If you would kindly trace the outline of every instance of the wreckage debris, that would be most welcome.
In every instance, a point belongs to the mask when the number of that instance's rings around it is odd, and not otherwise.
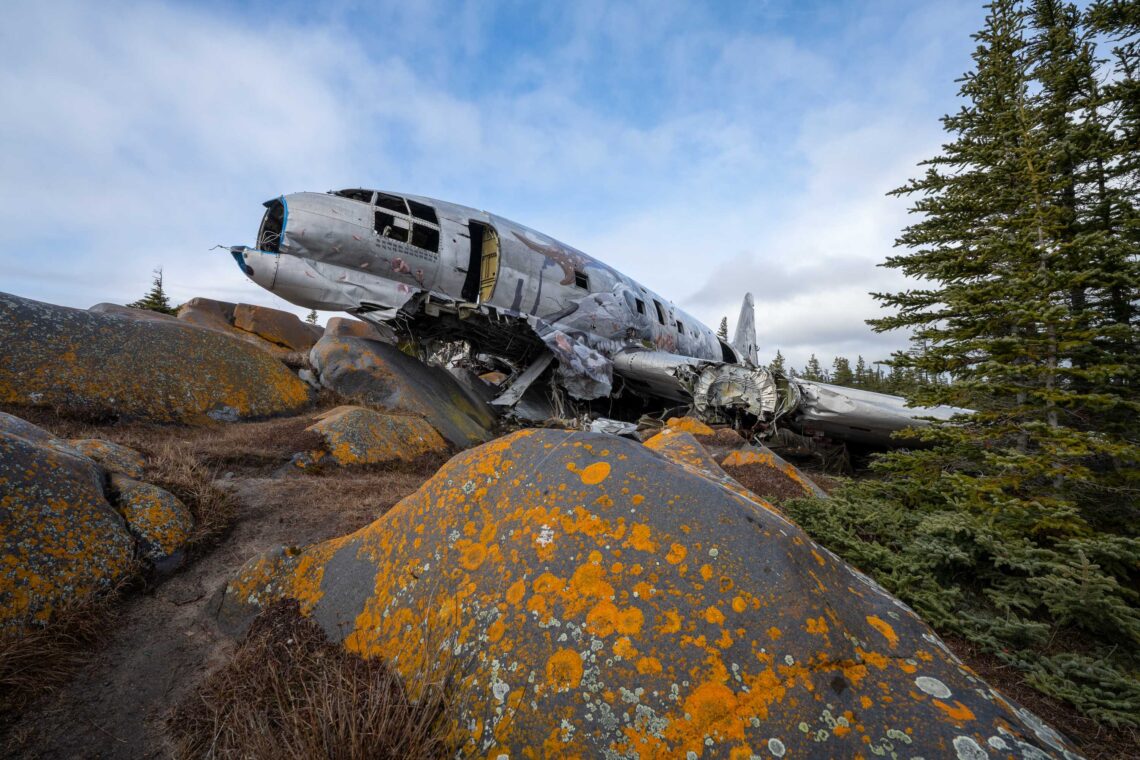
[[[263,607],[279,598],[293,599],[331,638],[365,657],[387,657],[406,678],[426,675],[459,657],[465,672],[452,729],[472,754],[483,756],[797,757],[885,755],[904,747],[906,756],[981,758],[992,752],[1024,758],[1075,757],[1066,739],[975,677],[910,609],[813,541],[778,512],[703,472],[708,463],[677,465],[639,443],[603,434],[527,429],[459,454],[421,488],[372,524],[352,534],[298,551],[282,548],[250,561],[227,588],[218,619],[228,630],[240,630]],[[661,439],[687,445],[692,437],[680,431]]]
[[[0,293],[0,345],[5,346],[5,360],[0,365],[0,402],[21,406],[50,408],[63,413],[77,413],[96,417],[129,418],[160,422],[204,422],[258,418],[297,411],[310,404],[309,388],[272,355],[231,337],[175,320],[142,320],[57,306]]]

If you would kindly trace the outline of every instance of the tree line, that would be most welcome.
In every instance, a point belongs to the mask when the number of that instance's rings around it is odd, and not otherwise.
[[[913,337],[912,349],[892,356],[889,368],[922,379],[902,392],[921,405],[950,404],[977,412],[922,432],[927,447],[885,454],[875,461],[874,477],[851,484],[828,500],[798,502],[788,508],[805,529],[898,594],[940,630],[961,635],[1015,669],[1029,685],[1078,709],[1102,725],[1140,728],[1140,196],[1140,2],[1098,0],[1084,9],[1058,0],[994,0],[976,40],[972,68],[959,79],[962,106],[941,120],[947,134],[941,153],[922,163],[922,172],[893,193],[910,199],[914,222],[903,230],[884,266],[904,272],[919,284],[899,292],[873,294],[891,313],[869,322],[875,331],[903,330]],[[835,360],[830,375],[848,377],[849,363]],[[823,371],[816,360],[802,375]]]

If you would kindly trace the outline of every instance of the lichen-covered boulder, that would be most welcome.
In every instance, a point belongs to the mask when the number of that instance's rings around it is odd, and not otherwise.
[[[310,361],[319,376],[321,384],[344,395],[386,408],[421,415],[448,441],[461,448],[477,444],[489,439],[496,420],[489,406],[460,383],[445,370],[427,365],[384,342],[359,338],[325,335],[310,351]]]
[[[375,340],[383,340],[391,342],[390,338],[395,337],[387,334],[372,324],[359,320],[341,317],[335,317],[329,319],[324,330],[323,335],[339,337],[354,337]]]
[[[68,441],[69,445],[83,455],[93,460],[110,472],[120,473],[128,477],[137,479],[143,477],[145,466],[145,459],[140,453],[126,446],[99,439],[73,439]]]
[[[115,506],[126,522],[128,530],[138,540],[138,554],[161,572],[171,571],[183,563],[184,549],[193,532],[195,520],[183,503],[171,493],[155,485],[138,481],[119,473],[111,476],[111,486],[115,494]]]
[[[746,445],[727,454],[721,462],[722,468],[737,480],[749,484],[761,497],[779,500],[808,496],[827,497],[826,493],[814,482],[797,468],[763,446]]]
[[[325,442],[325,449],[331,460],[342,466],[399,461],[411,461],[428,454],[445,454],[448,450],[448,445],[439,434],[426,420],[419,416],[387,414],[357,406],[341,406],[319,415],[318,421],[307,430],[321,435]]]
[[[207,327],[229,332],[234,329],[232,325],[237,304],[200,297],[195,297],[186,302],[178,310],[177,319],[203,327]]]
[[[264,417],[297,411],[309,404],[309,388],[271,355],[214,331],[199,329],[174,321],[135,320],[47,304],[0,293],[0,343],[4,348],[4,361],[0,362],[0,401],[20,405],[50,407],[62,411],[170,422],[193,422]]]
[[[389,657],[401,674],[425,677],[458,661],[464,675],[453,728],[475,756],[487,757],[835,757],[880,756],[981,758],[988,751],[1018,757],[1064,756],[1071,749],[1059,735],[991,689],[958,661],[908,607],[812,541],[778,513],[637,443],[603,434],[528,429],[458,455],[417,492],[361,531],[299,551],[277,550],[249,563],[226,589],[220,620],[236,628],[263,604],[280,597],[293,598],[330,636],[366,657]]]
[[[669,429],[688,433],[694,436],[711,436],[715,434],[715,431],[705,423],[693,417],[686,416],[678,418],[676,417],[668,419],[666,425]]]
[[[122,519],[104,497],[104,471],[92,461],[57,445],[33,434],[31,438],[0,430],[0,627],[17,625],[29,619],[46,620],[58,604],[108,587],[132,569],[133,544]]]
[[[305,324],[295,314],[267,307],[247,304],[238,304],[234,310],[233,323],[234,327],[256,335],[265,340],[293,351],[308,351],[321,335],[321,328]]]
[[[172,315],[145,309],[130,307],[112,303],[102,302],[89,307],[89,311],[97,313],[109,314],[136,320],[167,321],[171,321],[176,318]]]

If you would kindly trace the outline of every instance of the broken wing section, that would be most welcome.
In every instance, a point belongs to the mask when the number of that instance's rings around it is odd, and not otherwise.
[[[971,410],[949,406],[927,407],[908,407],[904,398],[896,396],[812,381],[798,380],[792,382],[799,387],[801,397],[797,405],[794,426],[804,435],[830,438],[880,448],[916,443],[901,441],[893,436],[895,432],[912,427],[924,427],[930,424],[930,419],[945,421],[957,415],[971,414]]]

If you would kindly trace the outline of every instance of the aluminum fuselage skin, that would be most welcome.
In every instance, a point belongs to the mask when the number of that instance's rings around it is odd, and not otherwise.
[[[477,304],[511,317],[528,317],[557,325],[609,357],[626,348],[656,350],[704,360],[724,361],[726,350],[709,327],[636,281],[583,252],[510,220],[475,209],[420,196],[400,195],[436,209],[440,239],[437,252],[386,237],[374,230],[374,205],[332,194],[304,192],[283,196],[286,213],[277,253],[247,250],[244,259],[254,281],[295,304],[308,308],[353,311],[366,304],[392,314],[421,292],[438,301],[469,302],[462,294],[471,261],[470,221],[489,226],[497,232],[500,248],[498,271],[491,295]],[[583,274],[589,286],[580,288],[575,273]]]

